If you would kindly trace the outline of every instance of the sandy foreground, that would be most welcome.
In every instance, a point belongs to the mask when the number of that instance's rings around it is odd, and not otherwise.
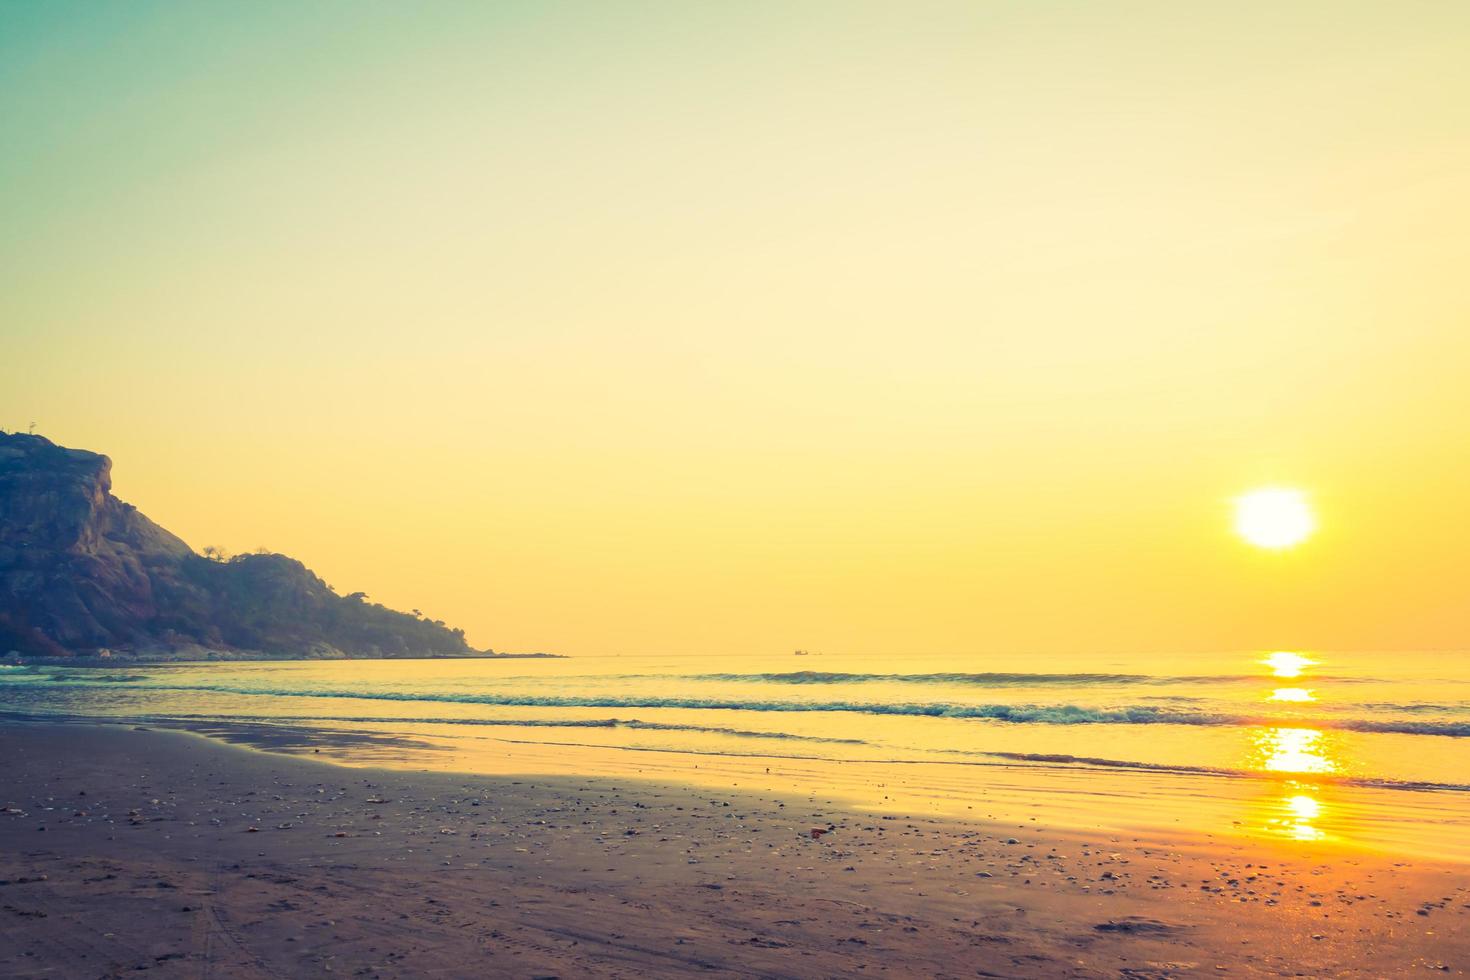
[[[519,779],[353,768],[222,744],[190,733],[111,726],[6,724],[0,738],[0,977],[366,977],[931,976],[936,977],[1451,976],[1470,973],[1470,867],[1260,843],[1078,834],[1039,827],[841,811],[802,797],[766,798],[621,779]]]

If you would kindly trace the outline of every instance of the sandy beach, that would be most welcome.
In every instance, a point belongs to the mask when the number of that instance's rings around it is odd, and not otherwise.
[[[1462,975],[1470,968],[1470,881],[1464,866],[1239,842],[1076,834],[1041,827],[847,812],[801,797],[757,797],[624,779],[512,779],[352,768],[225,744],[185,732],[69,724],[8,724],[0,773],[0,974],[9,977],[301,977],[851,976],[875,974],[947,977],[1385,976]]]
[[[643,2],[0,2],[0,980],[891,978],[1470,978],[1470,293],[1470,3]]]

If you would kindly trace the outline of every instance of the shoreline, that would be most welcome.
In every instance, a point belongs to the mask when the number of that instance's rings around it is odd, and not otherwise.
[[[221,650],[222,655],[214,657],[158,657],[126,655],[122,656],[28,657],[0,660],[0,666],[17,667],[54,667],[107,668],[184,666],[223,663],[241,664],[260,663],[304,663],[358,661],[479,660],[523,660],[570,659],[568,655],[544,653],[472,654],[417,654],[411,657],[353,655],[304,657],[300,656],[269,657],[249,650],[238,655]]]
[[[256,718],[138,713],[119,716],[45,713],[0,708],[0,723],[149,728],[187,733],[250,749],[308,758],[350,769],[376,768],[499,779],[568,777],[590,772],[700,792],[788,795],[799,786],[841,810],[872,815],[921,813],[927,817],[1021,823],[1041,821],[1055,832],[1152,836],[1227,842],[1265,850],[1282,847],[1303,860],[1344,855],[1430,861],[1470,868],[1470,840],[1464,837],[1463,787],[1365,780],[1358,778],[1143,765],[1074,765],[1046,756],[1040,762],[996,752],[991,759],[947,760],[851,756],[836,758],[798,752],[696,751],[685,748],[584,741],[586,734],[643,727],[637,719],[603,721],[590,727],[575,721],[380,719],[367,720],[314,715]],[[537,737],[515,731],[528,724]]]
[[[1063,831],[1034,824],[857,811],[807,795],[755,793],[632,778],[491,776],[339,766],[298,756],[244,748],[192,733],[70,723],[4,722],[0,788],[0,973],[7,975],[107,975],[145,967],[159,976],[195,976],[207,968],[229,976],[496,976],[851,975],[1158,977],[1189,973],[1372,976],[1417,975],[1427,968],[1462,976],[1470,961],[1470,893],[1462,865],[1340,852],[1309,858],[1257,841]]]

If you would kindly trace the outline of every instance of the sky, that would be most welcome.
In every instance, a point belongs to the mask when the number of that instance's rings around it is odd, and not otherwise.
[[[1470,277],[1470,5],[1462,3],[539,2],[0,3],[0,424],[112,456],[115,492],[196,547],[267,548],[299,557],[336,587],[462,626],[480,647],[575,654],[970,654],[1470,647]],[[1231,499],[1262,484],[1302,489],[1320,528],[1297,548],[1263,552],[1231,532]]]

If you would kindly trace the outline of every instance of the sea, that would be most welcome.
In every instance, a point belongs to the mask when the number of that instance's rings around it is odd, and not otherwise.
[[[228,662],[108,667],[0,666],[0,712],[13,719],[109,723],[178,728],[270,751],[307,754],[346,765],[464,772],[469,776],[608,778],[807,797],[814,805],[1050,825],[1115,833],[1165,830],[1202,840],[1231,838],[1328,856],[1357,848],[1470,862],[1470,653],[1336,653],[1301,651],[1249,651],[1225,654],[840,656],[818,653],[739,658],[687,655],[564,658]]]

